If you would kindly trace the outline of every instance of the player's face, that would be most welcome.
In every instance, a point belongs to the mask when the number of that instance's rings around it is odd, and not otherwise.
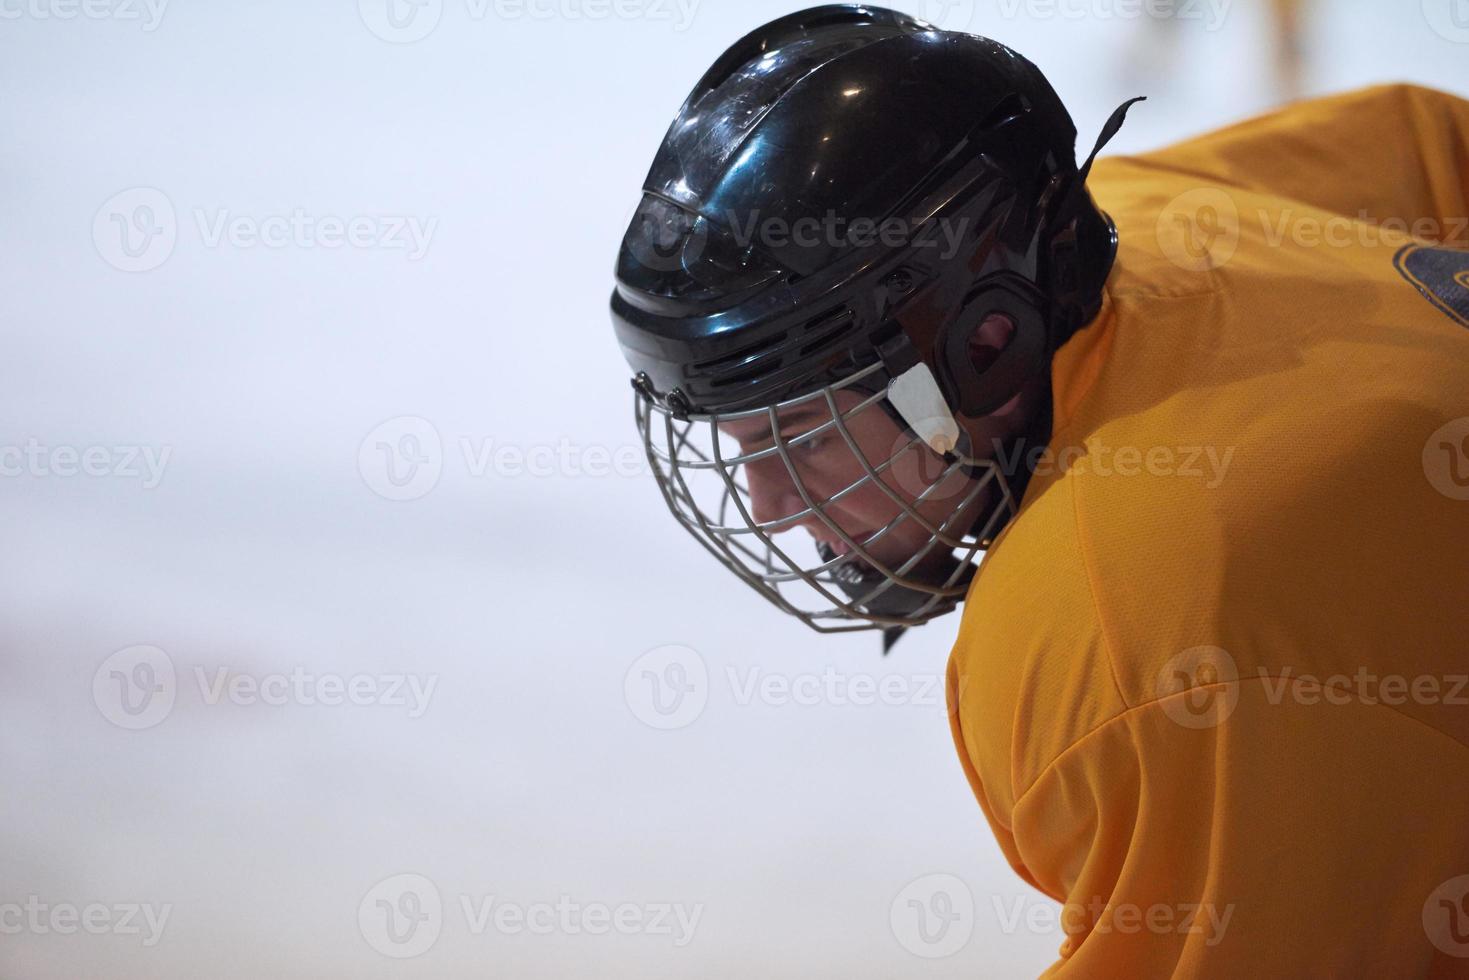
[[[867,396],[846,389],[833,395],[862,460],[834,425],[815,438],[786,447],[791,467],[777,453],[743,465],[753,507],[751,516],[759,523],[787,520],[807,509],[791,471],[829,520],[879,560],[893,568],[915,555],[931,539],[931,533],[911,517],[902,519],[890,531],[874,539],[874,535],[904,512],[898,500],[908,503],[934,527],[941,526],[974,488],[975,479],[947,465],[944,459],[921,443],[910,445],[913,440],[876,402],[849,415]],[[818,400],[784,409],[778,416],[779,437],[788,444],[832,419],[824,401]],[[739,441],[742,453],[755,453],[774,444],[767,415],[721,423],[720,431]],[[800,528],[842,555],[852,548],[820,517],[812,513],[776,531]],[[968,528],[969,517],[952,522],[947,533],[958,539]],[[973,515],[988,499],[983,493],[967,508]],[[936,546],[920,565],[943,557]],[[860,481],[861,485],[835,500],[829,499]],[[879,474],[871,480],[862,459]]]

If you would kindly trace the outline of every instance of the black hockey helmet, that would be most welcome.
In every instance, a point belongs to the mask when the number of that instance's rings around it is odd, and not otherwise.
[[[918,521],[933,533],[928,547],[955,552],[939,580],[916,573],[917,559],[893,570],[840,531],[803,487],[804,514],[764,525],[753,518],[737,470],[760,457],[723,454],[717,426],[726,420],[767,412],[772,429],[785,406],[822,400],[830,410],[826,426],[850,440],[831,392],[849,387],[899,421],[918,446],[975,473],[954,414],[979,417],[1003,405],[1048,366],[1051,352],[1095,315],[1116,248],[1116,230],[1083,188],[1087,169],[1075,165],[1073,121],[1039,69],[1011,49],[981,36],[939,30],[903,13],[864,4],[819,6],[774,20],[740,39],[711,66],[682,105],[653,162],[618,257],[610,314],[634,376],[639,422],[659,484],[676,517],[717,556],[773,601],[820,630],[912,625],[954,608],[973,572],[973,561],[1017,503],[1006,487],[980,523],[933,527],[910,508],[897,518]],[[818,546],[818,564],[805,567],[770,540],[769,532],[803,518],[820,519],[852,547],[842,557]],[[977,324],[999,312],[1015,327],[1001,354],[981,367],[971,356],[969,338]],[[815,589],[833,608],[809,611],[794,602],[784,587],[793,581]],[[685,477],[700,469],[714,473],[716,502],[707,507]],[[1097,149],[1116,131],[1130,102],[1112,114]],[[774,447],[799,485],[800,477],[778,435]],[[866,478],[881,482],[882,461],[863,460]]]

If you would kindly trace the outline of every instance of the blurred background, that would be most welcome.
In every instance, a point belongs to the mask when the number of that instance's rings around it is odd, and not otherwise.
[[[640,460],[625,369],[605,315],[613,256],[655,148],[688,89],[728,43],[799,4],[758,0],[258,0],[0,0],[0,324],[0,978],[748,977],[1035,976],[1064,939],[1053,906],[1006,867],[960,770],[943,707],[942,676],[956,618],[913,631],[884,659],[875,633],[820,638],[737,582],[673,524]],[[892,6],[1012,45],[1045,70],[1076,118],[1080,157],[1118,101],[1146,93],[1107,152],[1138,152],[1251,115],[1289,98],[1402,79],[1469,95],[1469,5],[1462,1],[938,0]]]

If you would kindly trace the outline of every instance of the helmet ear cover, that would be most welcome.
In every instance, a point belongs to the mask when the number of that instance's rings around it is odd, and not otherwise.
[[[1043,299],[1014,273],[1002,272],[983,278],[968,295],[947,327],[940,331],[935,353],[939,376],[956,411],[971,418],[985,416],[1006,404],[1046,367],[1048,326]],[[1006,316],[1015,328],[1010,340],[993,362],[981,370],[974,362],[971,351],[972,338],[986,318],[994,314]]]

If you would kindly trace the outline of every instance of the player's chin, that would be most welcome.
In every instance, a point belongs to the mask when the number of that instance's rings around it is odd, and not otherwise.
[[[920,573],[931,567],[936,568],[943,565],[942,549],[936,546],[924,552],[924,547],[930,539],[926,536],[920,541],[904,541],[885,537],[875,542],[867,542],[864,537],[854,537],[854,540],[862,544],[861,553],[857,553],[843,541],[840,546],[828,545],[833,556],[849,556],[848,563],[859,566],[865,570],[875,570],[874,562],[894,571],[908,562],[923,551],[922,557],[909,571]]]

